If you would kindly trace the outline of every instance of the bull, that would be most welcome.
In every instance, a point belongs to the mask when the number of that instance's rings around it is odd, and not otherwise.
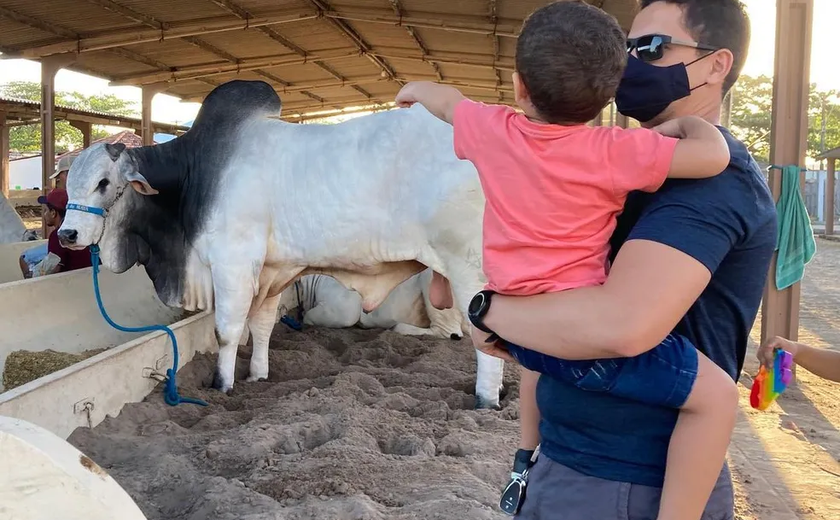
[[[163,304],[192,311],[213,308],[219,352],[213,387],[228,393],[233,387],[235,362],[240,338],[247,324],[253,343],[248,382],[268,378],[268,344],[282,292],[304,274],[325,274],[361,295],[364,312],[374,311],[397,285],[428,267],[448,278],[456,306],[465,317],[469,300],[485,283],[481,267],[481,233],[484,198],[474,165],[453,154],[453,129],[420,106],[374,114],[333,125],[301,125],[279,121],[281,102],[273,88],[263,81],[236,81],[221,84],[208,94],[189,132],[164,144],[127,149],[121,144],[97,144],[83,151],[71,167],[66,184],[71,208],[57,234],[64,248],[81,248],[98,243],[103,267],[120,274],[138,263],[144,266]],[[498,408],[504,363],[477,350],[476,407]]]
[[[317,274],[305,275],[295,282],[294,289],[282,291],[279,311],[281,315],[296,308],[302,313],[304,324],[334,328],[343,328],[358,325],[363,328],[385,328],[404,335],[428,335],[456,340],[461,339],[465,323],[459,309],[437,309],[431,300],[429,288],[432,282],[432,269],[426,269],[398,285],[377,309],[369,313],[362,312],[362,297],[357,292],[349,290],[332,277]]]

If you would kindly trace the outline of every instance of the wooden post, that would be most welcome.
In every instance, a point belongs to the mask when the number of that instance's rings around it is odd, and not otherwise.
[[[825,196],[825,202],[824,206],[825,212],[825,235],[830,236],[834,234],[835,194],[835,178],[836,158],[829,158],[827,162],[827,178]]]
[[[0,191],[5,197],[9,198],[10,180],[10,164],[9,160],[10,144],[10,128],[7,123],[7,117],[5,112],[0,112]]]
[[[625,129],[629,128],[629,118],[617,112],[616,113],[616,126],[618,126]]]
[[[777,0],[775,63],[774,69],[770,159],[772,164],[780,166],[792,164],[804,166],[808,125],[807,121],[813,11],[813,0]],[[765,341],[775,336],[781,336],[794,341],[798,340],[800,287],[798,283],[782,291],[776,289],[775,278],[777,257],[774,253],[765,289],[762,308],[761,341]],[[769,173],[769,183],[774,197],[777,201],[781,190],[781,170],[771,169]],[[800,185],[804,188],[804,176],[800,176]]]
[[[55,75],[62,68],[76,61],[76,54],[58,54],[41,58],[41,101],[40,105],[41,125],[42,179],[41,191],[44,196],[50,191],[51,180],[48,178],[54,173],[55,163],[55,153],[54,149],[55,141],[54,113],[55,91]],[[46,224],[42,223],[43,238],[47,238]]]
[[[90,147],[91,141],[92,125],[90,122],[80,121],[75,121],[69,120],[70,125],[77,129],[82,133],[83,139],[83,149]]]
[[[592,126],[596,127],[601,126],[603,126],[603,109],[592,121]]]
[[[165,90],[168,85],[167,83],[153,83],[155,84],[143,85],[142,90],[141,123],[141,133],[142,141],[144,146],[149,146],[153,144],[154,129],[152,121],[152,101],[155,95]]]

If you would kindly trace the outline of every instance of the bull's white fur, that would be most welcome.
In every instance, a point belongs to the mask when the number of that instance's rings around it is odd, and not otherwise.
[[[453,129],[418,105],[412,108],[378,113],[334,125],[303,125],[286,123],[271,117],[256,116],[241,125],[239,135],[230,135],[232,155],[221,175],[215,207],[193,245],[187,264],[187,288],[181,302],[164,302],[190,309],[207,308],[215,302],[215,317],[220,346],[218,367],[222,390],[232,389],[237,346],[248,318],[254,345],[250,378],[267,377],[268,341],[280,295],[298,276],[308,273],[326,273],[362,295],[365,310],[375,309],[395,286],[427,266],[449,278],[456,306],[465,316],[470,297],[482,288],[484,279],[481,268],[481,229],[484,198],[474,166],[453,155]],[[68,174],[69,201],[85,205],[110,207],[107,218],[70,210],[61,228],[78,232],[76,248],[100,241],[103,266],[112,269],[118,223],[128,218],[126,198],[142,196],[130,189],[146,182],[124,153],[114,162],[103,145],[94,145],[81,153]],[[478,351],[476,393],[480,406],[498,406],[504,363]],[[104,196],[95,190],[101,178],[108,177],[113,185]],[[117,191],[126,189],[125,195],[114,203]]]
[[[9,200],[0,191],[0,243],[11,243],[31,240],[35,238],[34,233],[28,232],[22,220]]]
[[[448,339],[455,335],[462,336],[465,323],[459,310],[455,308],[440,310],[433,306],[429,298],[429,287],[432,277],[432,269],[426,269],[397,286],[375,310],[369,313],[363,312],[361,295],[348,289],[335,279],[326,275],[314,274],[301,277],[296,285],[288,288],[281,295],[279,311],[283,314],[299,306],[304,313],[303,322],[308,325],[342,328],[358,325],[364,328],[387,328],[404,335],[431,335]]]

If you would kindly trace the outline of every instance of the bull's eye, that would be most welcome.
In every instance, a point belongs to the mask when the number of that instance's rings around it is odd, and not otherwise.
[[[98,184],[97,189],[102,193],[104,193],[106,189],[109,184],[109,180],[107,178],[103,178]]]

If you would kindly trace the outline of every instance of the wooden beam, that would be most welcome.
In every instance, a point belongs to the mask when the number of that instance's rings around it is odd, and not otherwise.
[[[417,12],[416,15],[399,17],[387,10],[343,7],[339,10],[305,11],[298,9],[274,10],[252,18],[232,20],[230,16],[218,16],[167,23],[165,29],[128,27],[98,31],[82,36],[65,35],[66,40],[59,42],[34,43],[7,49],[9,57],[34,59],[52,54],[71,52],[82,53],[146,43],[238,30],[247,30],[322,18],[345,21],[355,21],[403,27],[421,28],[452,32],[514,38],[518,36],[518,26],[522,21],[498,19],[498,24],[490,24],[477,17],[469,15],[448,15],[443,19],[439,14]],[[29,18],[7,8],[1,8],[0,13],[17,20]]]
[[[149,73],[121,77],[110,83],[114,86],[130,85],[134,86],[162,81],[174,82],[252,70],[301,65],[312,62],[323,67],[328,62],[359,58],[358,52],[343,49],[321,51],[316,55],[285,54],[256,58],[242,59],[237,64],[217,62],[174,68],[170,71]],[[501,70],[514,71],[513,60],[494,61],[491,55],[460,53],[436,53],[429,55],[410,54],[399,50],[384,49],[372,49],[372,54],[394,61],[406,61],[416,63],[430,62],[444,64],[452,64],[488,70]],[[345,77],[332,74],[335,79],[347,81]],[[469,56],[475,56],[474,60]]]
[[[290,23],[318,18],[317,13],[302,13],[298,9],[275,11],[276,14],[248,20],[232,20],[229,16],[190,20],[183,22],[170,22],[167,29],[156,29],[149,27],[141,29],[131,28],[110,29],[56,43],[36,44],[12,50],[11,57],[32,59],[58,53],[71,52],[81,53],[140,44],[229,31],[255,28],[267,25]]]
[[[101,7],[143,25],[160,30],[166,30],[170,26],[165,22],[160,21],[151,16],[139,12],[119,4],[111,0],[86,0],[90,3]]]
[[[836,158],[831,158],[827,160],[827,179],[825,191],[825,202],[824,206],[825,214],[825,236],[831,236],[834,234],[835,196],[835,188],[836,184],[835,179]]]
[[[773,81],[773,93],[770,162],[780,166],[792,164],[804,166],[808,125],[807,117],[809,96],[809,82],[813,13],[813,0],[777,0],[776,17],[776,45]],[[777,257],[774,253],[765,289],[762,307],[761,340],[765,341],[775,336],[781,336],[794,341],[798,340],[800,289],[799,283],[781,291],[776,288],[775,279]],[[769,182],[774,198],[778,199],[781,191],[781,170],[772,169],[769,173]],[[800,176],[800,186],[804,187],[804,176]]]
[[[497,24],[487,23],[484,18],[468,15],[446,15],[444,20],[439,13],[424,13],[418,12],[412,16],[405,16],[401,18],[386,14],[376,9],[342,7],[338,10],[324,11],[320,14],[325,17],[349,21],[355,21],[396,26],[407,26],[453,32],[513,38],[518,38],[518,28],[522,20],[499,19]]]
[[[497,0],[488,0],[488,9],[491,23],[496,26],[498,22],[497,9]],[[498,62],[499,58],[501,42],[499,36],[493,34],[492,38],[493,54],[493,63]],[[494,72],[498,86],[502,84],[502,79],[500,71],[494,68]],[[503,101],[503,95],[500,91],[499,96],[499,102]]]
[[[0,112],[0,191],[4,196],[8,198],[10,185],[10,168],[9,159],[10,137],[10,126],[7,122],[7,117],[5,112]]]
[[[304,85],[285,87],[276,89],[279,94],[284,94],[321,89],[349,87],[381,83],[388,80],[379,76],[350,79],[340,82],[329,80],[308,83]],[[450,78],[438,83],[455,86],[465,89],[470,89],[493,92],[497,94],[500,91],[511,94],[513,90],[512,86],[497,86],[495,82],[487,81],[479,82],[463,78]],[[424,80],[435,81],[435,75],[412,74],[406,77],[399,78],[402,83],[413,80]],[[206,94],[198,96],[184,98],[183,101],[200,101]],[[326,98],[322,103],[328,105],[337,103]]]
[[[334,98],[329,101],[334,104],[339,103],[346,105],[344,108],[334,109],[327,105],[315,104],[311,104],[307,102],[298,102],[285,104],[281,110],[281,118],[284,119],[288,118],[293,119],[302,115],[313,118],[326,117],[318,114],[324,112],[335,112],[351,110],[365,111],[373,107],[392,107],[394,103],[373,104],[348,106],[345,104],[354,102],[354,98]],[[480,95],[471,95],[470,98],[479,101],[494,102],[495,96]]]
[[[254,17],[250,12],[240,6],[231,0],[209,0],[216,5],[224,9],[239,18],[247,22]],[[268,27],[258,27],[257,31],[278,42],[302,56],[306,58],[307,53]],[[258,74],[268,79],[271,79],[285,87],[293,86],[293,84],[279,78],[275,75],[267,73],[261,68],[252,69]],[[323,99],[305,90],[300,93],[317,101],[323,102]],[[315,65],[332,74],[332,70],[328,68],[324,68],[321,64],[315,62]],[[372,97],[365,90],[358,89],[367,98]],[[343,76],[339,76],[335,79],[344,80]],[[236,71],[243,70],[239,67]],[[238,65],[240,60],[236,60]]]
[[[381,70],[382,75],[390,80],[395,81],[402,84],[396,75],[396,73],[390,65],[382,59],[368,53],[371,49],[369,44],[344,20],[340,18],[336,18],[324,17],[328,22],[358,48],[363,55]],[[307,0],[309,4],[316,8],[319,14],[332,11],[331,5],[324,0]]]
[[[78,35],[74,32],[68,29],[15,11],[6,7],[0,6],[0,16],[6,17],[24,25],[35,28],[53,35],[67,38],[73,40],[77,39]],[[64,52],[72,52],[72,50]]]
[[[220,61],[175,68],[167,72],[157,72],[123,76],[116,79],[109,84],[115,86],[135,86],[163,81],[172,82],[191,80],[224,74],[261,69],[301,65],[311,63],[313,59],[336,61],[359,57],[357,52],[341,49],[334,51],[328,51],[322,54],[303,57],[297,54],[282,54],[264,57],[240,59],[239,63],[221,62]]]
[[[430,54],[426,46],[413,27],[409,26],[405,26],[406,30],[416,46],[417,46],[424,56]],[[395,14],[401,19],[404,15],[404,11],[402,6],[400,0],[389,0],[390,3]],[[443,81],[443,76],[438,64],[434,62],[428,62],[437,76],[439,81]]]

